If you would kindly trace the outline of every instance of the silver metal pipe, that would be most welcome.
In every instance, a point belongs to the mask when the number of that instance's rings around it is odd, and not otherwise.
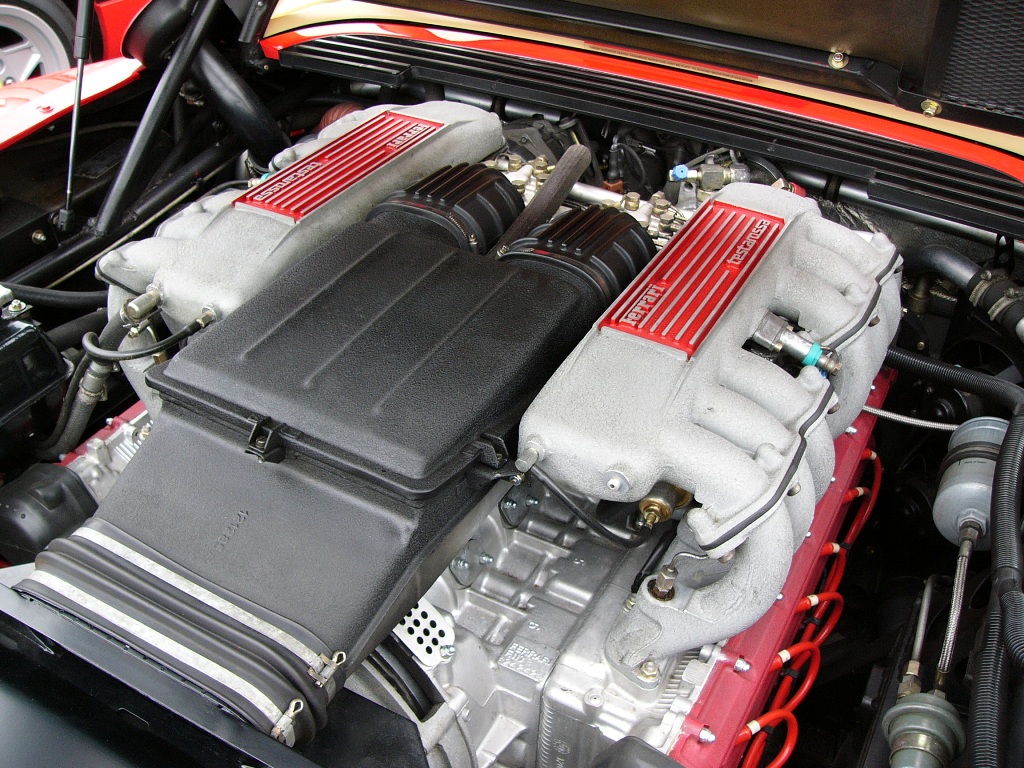
[[[913,646],[910,659],[912,661],[920,661],[927,629],[928,617],[934,591],[935,580],[935,576],[931,575],[926,581],[921,600]]]

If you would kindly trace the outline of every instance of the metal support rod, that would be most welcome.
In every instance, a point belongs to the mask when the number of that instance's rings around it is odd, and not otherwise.
[[[80,119],[85,63],[89,55],[92,8],[91,0],[79,0],[77,7],[76,24],[73,52],[76,63],[76,73],[74,99],[72,106],[65,202],[64,208],[58,212],[57,227],[60,232],[66,234],[71,231],[73,224],[73,186],[75,170],[77,142]]]
[[[198,6],[155,89],[127,153],[100,209],[94,229],[101,237],[109,234],[121,223],[120,219],[128,200],[139,191],[145,157],[150,151],[177,97],[182,84],[189,73],[193,61],[220,7],[220,0],[199,0]]]

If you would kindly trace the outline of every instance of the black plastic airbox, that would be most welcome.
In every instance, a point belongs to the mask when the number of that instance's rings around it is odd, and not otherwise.
[[[386,214],[341,233],[225,320],[216,323],[149,379],[165,402],[151,434],[89,524],[39,557],[36,575],[18,588],[73,612],[192,680],[269,733],[276,725],[250,689],[215,671],[226,668],[259,691],[283,712],[296,697],[305,703],[285,741],[307,739],[324,721],[330,686],[318,686],[301,653],[266,627],[279,628],[315,654],[346,653],[342,673],[369,653],[451,560],[479,522],[466,517],[491,485],[487,469],[504,461],[501,436],[512,429],[530,400],[594,321],[603,306],[580,277],[490,260],[455,249],[440,229],[399,214]],[[160,638],[168,638],[213,664],[182,660]],[[142,634],[118,615],[133,616],[148,627]],[[201,590],[181,593],[181,579]],[[88,604],[65,583],[90,594]]]

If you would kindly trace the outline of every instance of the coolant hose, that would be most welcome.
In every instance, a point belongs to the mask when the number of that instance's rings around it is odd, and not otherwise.
[[[288,138],[277,122],[269,109],[260,100],[252,89],[209,42],[204,42],[199,49],[192,67],[193,73],[203,90],[220,114],[250,152],[253,160],[259,166],[265,169],[276,154],[290,145]]]
[[[590,166],[592,154],[586,146],[576,144],[569,147],[560,159],[548,179],[536,193],[530,202],[505,233],[487,254],[487,258],[501,258],[515,241],[528,235],[534,228],[549,221],[568,196],[573,186]]]
[[[982,270],[980,266],[950,247],[938,243],[922,246],[912,246],[902,250],[901,254],[904,260],[905,271],[909,273],[924,272],[934,272],[950,280],[959,290],[966,290],[971,279]]]
[[[82,292],[42,288],[7,282],[1,284],[10,290],[16,298],[32,305],[57,309],[86,310],[99,308],[106,305],[107,297],[107,290]]]
[[[105,309],[99,309],[86,315],[77,318],[54,328],[46,332],[47,336],[60,351],[80,346],[83,335],[89,332],[98,332],[103,329],[107,321],[107,313]]]
[[[975,674],[970,701],[970,722],[972,726],[968,735],[969,764],[974,768],[1002,768],[1005,764],[1006,722],[1008,687],[1007,652],[1000,639],[1004,619],[997,604],[992,602],[988,611],[981,644],[981,650],[977,657]]]

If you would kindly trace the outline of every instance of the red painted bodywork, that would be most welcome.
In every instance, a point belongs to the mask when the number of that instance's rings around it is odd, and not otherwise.
[[[262,40],[263,52],[270,58],[279,58],[282,50],[313,39],[339,35],[377,35],[418,40],[465,49],[498,52],[539,61],[592,70],[665,85],[860,131],[870,135],[902,142],[982,165],[1003,173],[1019,181],[1024,181],[1024,159],[999,149],[921,127],[850,109],[760,87],[755,74],[739,73],[740,81],[716,77],[705,72],[732,72],[681,59],[660,55],[656,58],[671,65],[661,65],[603,53],[480,34],[454,35],[443,30],[396,23],[345,22],[312,27],[282,33]],[[602,50],[615,50],[603,45]]]
[[[777,653],[794,639],[805,616],[795,609],[802,598],[815,592],[827,561],[821,554],[824,544],[836,541],[852,502],[843,498],[856,485],[863,469],[862,456],[869,442],[876,418],[863,412],[853,424],[856,432],[842,435],[835,441],[836,457],[834,480],[817,506],[810,533],[796,553],[780,600],[753,626],[728,641],[721,661],[711,674],[698,701],[686,719],[682,733],[670,756],[688,768],[717,768],[737,765],[746,745],[736,745],[736,739],[742,727],[762,713],[772,690],[779,680],[779,673],[770,668]],[[890,372],[883,372],[875,379],[875,388],[868,400],[870,406],[881,407],[892,380]],[[714,743],[701,743],[697,735],[706,726],[716,737]],[[733,664],[740,656],[752,666],[748,672],[736,672]]]
[[[72,70],[34,78],[26,82],[4,87],[0,91],[0,150],[7,147],[71,112],[74,101],[76,73]],[[143,65],[133,60],[124,57],[86,65],[83,83],[82,103],[87,104],[119,89],[138,78]]]
[[[144,7],[148,4],[149,0],[97,0],[94,6],[103,45],[102,59],[116,58],[124,55],[123,46],[124,37],[128,28]]]
[[[313,212],[338,194],[382,167],[391,160],[442,128],[442,124],[399,113],[385,112],[341,136],[313,154],[289,167],[285,173],[275,175],[250,190],[234,202],[235,207],[249,207],[284,216],[296,222]]]
[[[681,350],[691,357],[731,304],[785,226],[784,220],[718,201],[703,206],[686,226],[659,254],[645,271],[616,302],[600,323],[601,328],[624,332]]]

